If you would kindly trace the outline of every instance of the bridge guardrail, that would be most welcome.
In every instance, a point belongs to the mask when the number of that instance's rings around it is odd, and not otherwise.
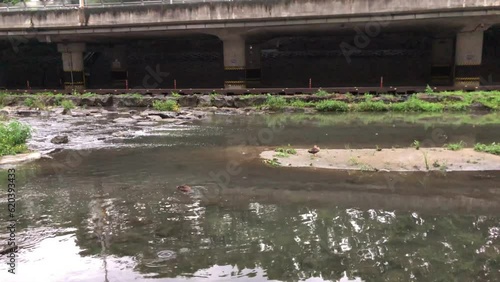
[[[80,7],[80,2],[77,0],[51,1],[34,1],[26,2],[28,1],[7,0],[7,2],[0,2],[0,12],[11,11],[33,11],[40,10],[63,9],[72,9]],[[232,2],[253,1],[251,0],[85,0],[83,4],[84,7],[101,7],[124,6],[137,6],[159,4],[187,4],[209,2]]]

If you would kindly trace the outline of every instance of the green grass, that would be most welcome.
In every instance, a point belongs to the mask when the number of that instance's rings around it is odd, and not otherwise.
[[[86,92],[82,94],[81,97],[86,98],[90,98],[95,97],[98,95],[95,93],[90,92]]]
[[[296,150],[289,145],[286,147],[280,147],[275,149],[275,152],[285,154],[288,156],[289,155],[295,155],[297,154]]]
[[[274,158],[271,160],[264,160],[264,163],[269,165],[273,167],[278,167],[282,164],[277,160],[279,159]]]
[[[314,94],[314,95],[319,96],[327,96],[331,95],[331,94],[324,90],[320,89],[315,93]]]
[[[172,97],[181,97],[181,95],[177,92],[171,92]]]
[[[25,99],[23,103],[24,105],[25,106],[30,108],[34,107],[35,103],[35,100],[33,98],[29,97]]]
[[[325,101],[321,101],[316,104],[316,110],[320,111],[321,112],[345,112],[349,111],[349,105],[346,103],[341,101],[327,100],[323,100]]]
[[[64,100],[61,102],[61,106],[66,110],[70,110],[75,108],[75,103],[74,105],[73,101],[69,100]]]
[[[365,101],[354,105],[353,109],[354,111],[365,112],[377,112],[388,111],[388,105],[381,101]]]
[[[457,151],[463,149],[464,146],[466,145],[465,142],[461,141],[457,143],[450,143],[445,145],[445,146],[448,150]]]
[[[155,110],[162,111],[172,111],[177,112],[181,109],[180,108],[176,100],[166,100],[164,101],[154,101],[153,103],[153,107]]]
[[[264,105],[269,107],[272,110],[277,110],[282,109],[287,106],[287,102],[285,98],[279,96],[275,96],[269,95],[268,96],[264,104]]]
[[[397,112],[442,112],[444,108],[444,105],[439,103],[433,103],[425,101],[420,100],[413,94],[407,101],[399,103],[391,103],[389,106],[389,110]]]
[[[489,153],[497,155],[500,155],[500,145],[494,142],[488,145],[488,144],[477,143],[474,147],[475,152],[476,151]]]
[[[27,139],[31,138],[31,128],[27,125],[21,123],[17,121],[13,121],[6,123],[0,123],[0,156],[20,154],[18,153],[24,153],[28,151],[26,144]]]
[[[413,147],[417,150],[421,149],[420,148],[420,141],[416,140],[414,140],[414,142],[410,145]]]
[[[311,102],[306,102],[302,100],[296,99],[289,103],[289,107],[290,106],[297,108],[314,107],[315,105],[315,103]]]

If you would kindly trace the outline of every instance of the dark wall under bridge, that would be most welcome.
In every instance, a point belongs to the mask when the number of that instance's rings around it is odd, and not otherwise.
[[[432,51],[432,37],[424,33],[386,33],[370,39],[369,44],[364,48],[357,48],[352,35],[283,36],[248,42],[248,45],[258,46],[260,50],[261,66],[261,74],[260,87],[307,87],[311,78],[313,87],[378,86],[383,76],[384,86],[424,86],[431,83]],[[125,41],[113,40],[101,40],[87,43],[85,57],[86,87],[90,89],[126,88],[124,77],[117,77],[112,68],[114,60],[120,59],[120,69],[127,75],[129,88],[173,88],[175,79],[177,88],[224,88],[224,73],[222,43],[216,36],[200,36],[149,39],[143,38]],[[57,52],[57,44],[28,41],[17,44],[4,40],[0,45],[0,88],[26,88],[28,80],[31,88],[62,88],[63,76],[61,54]],[[492,28],[485,32],[483,53],[482,84],[500,84],[500,28]],[[341,46],[350,46],[355,49],[342,49]]]

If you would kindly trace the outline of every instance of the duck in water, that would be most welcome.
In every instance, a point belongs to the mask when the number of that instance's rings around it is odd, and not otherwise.
[[[320,151],[320,148],[316,145],[314,145],[313,148],[309,149],[308,152],[314,156],[316,154]]]
[[[182,192],[187,193],[192,191],[192,188],[189,186],[185,184],[183,185],[177,186],[177,189]]]

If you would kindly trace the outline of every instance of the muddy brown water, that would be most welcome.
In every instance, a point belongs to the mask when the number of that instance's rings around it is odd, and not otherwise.
[[[45,159],[16,167],[18,219],[16,235],[19,245],[17,275],[8,274],[8,265],[0,264],[0,281],[342,281],[500,281],[500,172],[426,173],[384,173],[329,171],[320,169],[274,168],[264,165],[258,158],[258,151],[284,145],[305,148],[314,145],[331,148],[403,147],[418,139],[437,144],[459,139],[471,144],[478,142],[488,143],[500,140],[500,125],[494,123],[478,124],[446,124],[443,117],[405,120],[400,118],[368,123],[336,116],[318,119],[293,115],[239,117],[218,115],[207,120],[171,129],[162,127],[147,134],[113,141],[88,150],[66,150],[54,155],[54,159]],[[188,194],[175,190],[176,185],[190,184],[194,190]],[[3,228],[0,232],[0,245],[4,246],[8,235]],[[476,120],[467,116],[453,116],[455,120]],[[8,218],[4,210],[0,215],[5,225]],[[7,206],[5,192],[0,204]],[[6,172],[1,170],[2,179],[6,180]]]

